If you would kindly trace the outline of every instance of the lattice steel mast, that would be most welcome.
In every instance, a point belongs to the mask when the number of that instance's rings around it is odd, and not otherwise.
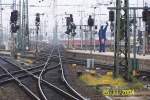
[[[28,0],[23,0],[22,13],[22,30],[23,40],[22,44],[23,42],[23,50],[25,50],[29,48],[29,25],[28,12]]]
[[[53,7],[53,13],[54,17],[53,15],[54,20],[54,24],[53,35],[53,41],[56,42],[58,41],[58,37],[57,28],[58,27],[57,24],[57,12],[56,14],[57,8],[57,0],[54,0]]]
[[[115,45],[114,60],[114,77],[117,77],[119,74],[119,66],[124,66],[125,70],[124,77],[125,75],[128,80],[130,79],[130,67],[131,69],[130,62],[130,38],[129,23],[129,0],[124,0],[124,6],[122,10],[124,11],[124,15],[122,15],[122,16],[124,20],[124,32],[123,37],[124,38],[120,39],[120,30],[121,22],[120,24],[121,12],[121,0],[117,0],[116,3],[116,25],[115,40]],[[122,55],[125,58],[121,58]]]
[[[3,45],[3,29],[2,16],[2,9],[3,11],[2,4],[2,0],[0,0],[0,44]]]

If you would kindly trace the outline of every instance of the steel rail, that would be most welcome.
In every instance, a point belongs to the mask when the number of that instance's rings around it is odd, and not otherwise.
[[[69,97],[74,100],[78,100],[78,99],[67,92],[54,85],[50,83],[45,80],[41,79],[42,83],[45,84],[51,88],[55,89],[56,92],[60,92],[62,94],[60,95],[64,95],[68,97]],[[17,67],[22,70],[23,70],[37,80],[40,78],[36,75],[35,75],[21,67],[17,66],[16,64],[9,61],[3,58],[4,60],[13,65]]]
[[[32,71],[33,69],[33,71],[39,69],[45,65],[43,64],[41,65],[40,65],[36,67],[27,68],[26,70],[28,71]],[[20,71],[16,71],[10,72],[12,75],[19,74],[25,71],[21,70],[18,70]],[[4,77],[7,77],[11,75],[8,74],[1,74],[0,77],[0,79]]]
[[[0,85],[1,85],[14,80],[13,78],[10,78],[2,81],[0,81]],[[30,75],[26,73],[26,74],[19,76],[15,77],[19,79],[25,78],[29,76],[32,76]],[[48,70],[46,71],[56,69],[58,66],[56,64],[56,66],[49,68],[45,69]],[[39,74],[41,71],[42,70],[37,70],[39,71],[32,72],[30,73],[37,75],[35,74]],[[13,75],[12,72],[11,74]],[[7,73],[6,75],[8,75]],[[27,69],[27,71],[28,71],[28,70]]]
[[[30,92],[30,94],[34,99],[39,100],[41,99],[35,94],[26,86],[19,80],[15,77],[5,68],[1,65],[0,64],[0,68],[1,68],[13,78],[19,85],[20,86],[24,88],[24,90],[26,90],[29,94]]]
[[[60,51],[59,47],[58,49],[59,55],[59,61],[60,59],[59,63],[60,61],[62,75],[63,80],[65,83],[73,93],[75,93],[80,99],[81,100],[85,100],[85,97],[84,97],[80,94],[74,89],[73,89],[69,83],[67,81],[65,77],[64,71],[63,67],[62,62]]]
[[[42,76],[45,71],[46,67],[47,67],[52,55],[54,51],[55,48],[55,46],[49,54],[49,56],[40,74],[38,78],[38,86],[41,94],[44,99],[45,100],[47,100],[47,98],[44,93],[41,86],[41,82]]]

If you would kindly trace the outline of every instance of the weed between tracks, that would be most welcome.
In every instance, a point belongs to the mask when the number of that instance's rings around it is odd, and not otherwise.
[[[93,75],[89,73],[85,73],[81,76],[80,77],[79,79],[86,83],[87,85],[92,86],[102,85],[115,86],[127,86],[127,83],[120,77],[116,79],[114,79],[112,78],[112,74],[113,73],[109,72],[105,75],[101,75],[99,74]]]

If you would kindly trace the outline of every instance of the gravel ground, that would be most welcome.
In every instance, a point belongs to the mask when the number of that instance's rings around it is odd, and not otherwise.
[[[76,72],[79,70],[85,70],[83,68],[85,67],[81,66],[76,65],[79,67],[74,67],[69,64],[65,64],[64,66],[65,70],[65,72],[67,79],[72,87],[78,92],[85,97],[90,99],[91,100],[106,100],[106,98],[102,96],[101,95],[100,93],[96,92],[96,90],[94,88],[87,86],[82,82],[78,79]]]
[[[0,86],[0,100],[32,100],[31,97],[30,97],[24,92],[25,91],[21,89],[18,85],[17,83],[16,85],[16,83],[12,81],[12,82],[5,84]],[[35,80],[33,83],[33,80],[32,78],[29,79],[28,77],[24,79],[21,81],[25,81],[27,79],[28,80],[26,84],[31,84],[29,85],[35,93],[36,90],[37,92],[37,87],[36,86],[38,85],[34,84],[35,82],[36,84]],[[28,66],[22,65],[19,63],[21,62],[14,60],[16,59],[9,58],[9,60],[11,60],[17,64],[18,65],[20,65],[24,68],[27,69],[25,68],[29,68],[32,66]]]
[[[31,100],[27,94],[21,90],[22,89],[17,86],[19,85],[16,85],[16,84],[12,82],[13,83],[6,84],[2,86],[0,86],[0,100]]]

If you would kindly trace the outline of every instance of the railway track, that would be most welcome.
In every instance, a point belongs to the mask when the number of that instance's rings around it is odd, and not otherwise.
[[[61,56],[63,63],[67,63],[74,64],[82,65],[86,66],[86,60],[84,59],[80,59],[68,58],[64,56]],[[145,81],[150,80],[150,71],[148,71],[144,70],[146,71],[142,70],[140,72],[139,70],[139,75],[136,77],[143,80],[147,80]],[[101,64],[95,63],[95,67],[104,69],[105,70],[113,70],[113,65],[109,64],[111,65]],[[124,72],[124,67],[121,67],[120,65],[120,71],[121,73]],[[47,55],[46,56],[46,51],[42,51],[44,52],[40,53],[46,57]],[[57,58],[57,55],[53,55],[54,60],[57,62],[58,60],[54,58]],[[45,58],[43,57],[39,59],[37,59],[38,61],[45,60]]]
[[[65,78],[62,64],[60,52],[59,48],[57,47],[58,56],[57,56],[59,61],[57,62],[59,63],[53,63],[51,62],[52,65],[56,65],[61,66],[56,69],[51,71],[47,71],[45,70],[48,66],[47,64],[49,63],[53,56],[53,53],[54,49],[53,49],[46,62],[45,65],[42,70],[39,76],[38,82],[39,88],[44,99],[47,100],[48,100],[49,95],[45,95],[44,91],[45,92],[46,90],[47,92],[46,87],[42,86],[44,87],[41,86],[41,81],[39,80],[44,79],[50,83],[54,84],[57,87],[62,91],[68,96],[67,99],[67,100],[74,99],[74,100],[78,99],[82,100],[85,98],[83,97],[72,88],[68,83]],[[66,98],[67,97],[63,98],[65,97],[58,97],[57,95],[57,99],[56,97],[53,98],[60,100],[61,98],[62,100]],[[45,78],[49,76],[52,76],[48,78]],[[56,74],[57,73],[59,74]]]
[[[79,59],[81,60],[72,58],[67,58],[63,56],[61,56],[62,58],[63,63],[77,64],[80,65],[86,66],[86,62],[87,64],[86,60],[82,59],[83,60]],[[136,77],[140,79],[142,78],[142,79],[147,81],[148,79],[150,82],[150,71],[139,71],[139,75]],[[95,62],[95,67],[100,68],[106,70],[113,70],[113,65],[100,64],[96,63]],[[124,72],[124,67],[121,67],[120,65],[120,73]],[[55,55],[53,57],[55,62],[56,60],[56,62],[58,61],[54,58],[58,57]],[[42,60],[41,58],[40,60]]]
[[[0,77],[0,85],[1,85],[5,84],[14,80],[14,79],[10,77],[10,75],[6,73],[7,74],[1,74]],[[11,72],[11,74],[16,76],[18,79],[22,79],[27,77],[30,76],[30,75],[26,73],[25,75],[24,70],[21,70],[17,71]],[[43,65],[39,65],[41,66],[25,69],[25,70],[30,71],[32,74],[37,75],[41,72]],[[54,67],[45,69],[48,71],[48,70],[52,70],[56,68],[57,66]]]
[[[58,99],[55,98],[55,100],[83,100],[84,98],[72,88],[71,87],[65,79],[65,77],[63,73],[63,69],[61,60],[60,53],[59,54],[58,52],[60,61],[58,64],[54,65],[54,63],[51,64],[50,58],[51,60],[51,56],[49,56],[46,63],[36,67],[25,69],[10,61],[9,60],[2,57],[0,57],[0,60],[4,62],[5,63],[10,64],[8,65],[12,68],[6,68],[2,65],[1,64],[0,69],[2,69],[4,73],[1,74],[0,77],[4,79],[2,80],[0,80],[0,84],[3,84],[10,81],[15,81],[18,85],[19,86],[30,96],[34,99],[37,100],[52,100],[51,98],[54,97],[61,97]],[[62,85],[58,84],[57,85],[49,81],[45,80],[46,78],[43,79],[43,74],[46,75],[44,74],[50,71],[53,72],[54,69],[61,69],[61,74],[57,73],[62,77],[63,78],[61,79],[65,81],[60,84]],[[37,85],[33,88],[38,87],[39,88],[39,92],[38,90],[34,91],[34,90],[30,83],[32,82],[36,84],[34,85]],[[50,98],[46,97],[44,99],[44,95],[48,95]],[[47,89],[46,93],[45,90],[43,93],[43,88],[45,88]],[[62,88],[60,88],[63,84],[64,87]],[[10,69],[13,68],[13,71]],[[50,93],[51,95],[50,97],[49,95]],[[52,55],[52,54],[53,53],[49,54]],[[54,74],[58,74],[56,73],[54,73]],[[66,89],[64,89],[65,86]],[[35,83],[37,83],[38,81],[38,84]]]
[[[16,76],[11,74],[14,70],[15,71],[19,70],[19,68],[15,66],[12,66],[12,64],[5,61],[4,59],[0,58],[0,59],[1,64],[2,62],[5,64],[0,65],[0,67],[3,71],[3,72],[7,74],[12,78],[13,78],[16,83],[17,83],[19,87],[23,89],[28,95],[32,97],[32,99],[39,100],[41,99],[38,97],[38,93],[36,93],[32,91],[31,90],[35,87],[31,87],[33,86],[29,85],[28,86],[29,82],[33,82],[36,80],[32,80],[30,77],[29,79],[30,75],[26,80],[26,78],[21,80],[16,77]],[[4,66],[7,65],[7,67]],[[28,78],[28,82],[27,80]],[[12,70],[13,68],[13,71]]]
[[[63,56],[61,56],[61,51],[58,46],[55,48],[50,48],[52,49],[51,54],[50,52],[48,57],[47,55],[43,58],[39,58],[42,60],[46,61],[45,63],[40,65],[25,69],[21,67],[9,60],[3,57],[0,57],[1,66],[0,67],[0,85],[2,85],[6,83],[11,81],[15,81],[18,85],[20,87],[32,98],[36,100],[78,100],[82,100],[86,99],[82,96],[71,87],[65,78],[65,75],[62,62],[68,64],[68,63],[72,64],[74,63],[82,65],[84,65],[86,64],[86,60],[82,59],[83,60],[79,60],[71,58],[67,58]],[[103,65],[105,69],[112,69],[112,66],[110,65]],[[142,71],[143,75],[147,76],[150,75],[148,71],[147,73],[143,72]],[[33,87],[31,86],[31,82],[36,85]],[[103,66],[99,64],[98,64],[94,64],[97,66]],[[4,66],[8,65],[7,66],[7,67]]]

